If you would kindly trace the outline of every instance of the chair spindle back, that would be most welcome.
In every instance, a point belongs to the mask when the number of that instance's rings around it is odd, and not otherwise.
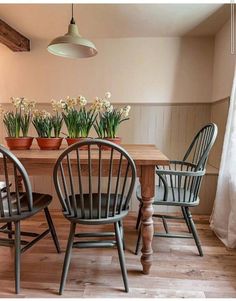
[[[0,221],[9,218],[15,217],[19,215],[23,212],[32,211],[33,207],[32,192],[31,184],[27,173],[22,163],[18,160],[16,156],[6,148],[0,145],[0,169],[1,181],[5,182],[5,187],[1,189],[0,196]],[[19,186],[19,178],[23,185],[22,190],[24,191],[20,191]],[[24,202],[21,201],[24,199]]]
[[[65,215],[70,218],[91,219],[108,219],[128,210],[131,197],[134,188],[136,176],[136,170],[135,163],[127,152],[121,147],[110,142],[106,142],[99,139],[88,139],[88,140],[74,144],[67,148],[59,157],[54,168],[54,184]],[[85,178],[82,176],[87,176],[87,181],[84,183]],[[132,178],[129,181],[128,177]]]
[[[168,194],[169,192],[171,194],[173,203],[193,203],[197,201],[203,177],[205,173],[205,168],[210,151],[214,143],[217,136],[217,127],[214,123],[210,123],[205,126],[197,133],[189,147],[182,161],[172,161],[168,167],[157,167],[157,173],[159,177],[159,186],[165,185],[163,186],[165,187],[163,197],[164,201],[168,201]],[[161,172],[162,168],[165,172]],[[170,188],[168,192],[168,186]]]
[[[192,163],[196,165],[196,169],[194,170],[202,170],[205,168],[207,161],[209,153],[216,139],[218,130],[217,131],[217,127],[214,123],[210,123],[205,126],[197,133],[184,156],[183,161],[191,162]]]

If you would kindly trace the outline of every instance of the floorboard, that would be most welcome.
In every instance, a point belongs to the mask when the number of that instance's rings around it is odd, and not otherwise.
[[[231,298],[236,297],[236,251],[226,249],[209,228],[209,216],[195,216],[196,226],[198,230],[204,251],[204,258],[199,257],[193,240],[187,239],[154,238],[153,247],[154,252],[152,269],[150,275],[143,275],[139,257],[133,254],[137,236],[135,226],[136,216],[132,212],[125,220],[126,261],[128,272],[130,290],[128,294],[123,292],[123,286],[118,257],[117,249],[74,249],[66,286],[62,297],[119,297],[132,298],[139,297],[143,298],[150,297],[178,297],[201,298],[226,297]],[[63,218],[60,212],[52,211],[52,215],[63,251],[60,255],[56,253],[50,234],[21,256],[21,292],[18,296],[14,295],[14,268],[13,261],[14,249],[0,246],[0,297],[43,297],[52,298],[59,297],[58,290],[69,227],[67,220]],[[22,230],[41,231],[47,226],[43,215],[39,214],[35,218],[22,222]],[[170,221],[170,229],[178,232],[187,230],[185,225],[178,221]],[[161,222],[155,219],[155,230],[162,230]],[[84,231],[88,230],[84,225],[79,230]],[[105,226],[95,228],[101,230]]]

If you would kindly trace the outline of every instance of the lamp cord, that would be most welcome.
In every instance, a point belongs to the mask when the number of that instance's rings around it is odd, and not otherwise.
[[[71,6],[72,10],[71,9],[72,13],[72,17],[70,23],[71,24],[75,24],[74,15],[74,11],[73,2],[72,4],[72,8]]]

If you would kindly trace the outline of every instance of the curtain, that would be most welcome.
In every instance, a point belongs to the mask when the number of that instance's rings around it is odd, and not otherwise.
[[[222,154],[218,181],[215,201],[210,223],[211,228],[219,238],[227,247],[232,248],[236,248],[236,74],[235,72],[233,83],[228,116]]]

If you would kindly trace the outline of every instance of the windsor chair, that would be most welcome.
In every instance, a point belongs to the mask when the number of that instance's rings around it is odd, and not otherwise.
[[[36,193],[32,192],[31,184],[27,172],[21,163],[14,154],[4,147],[0,145],[0,169],[3,180],[1,183],[0,192],[0,224],[4,224],[0,228],[0,233],[8,235],[8,238],[0,238],[0,246],[15,246],[15,291],[18,295],[20,291],[20,258],[22,254],[50,232],[51,234],[58,253],[60,252],[60,248],[55,229],[49,212],[48,207],[52,199],[51,195]],[[29,218],[43,210],[48,224],[48,229],[40,234],[21,231],[21,221]],[[18,185],[18,179],[19,175],[22,179],[23,185],[23,191],[20,191]],[[30,242],[21,239],[21,236],[28,236],[33,238]],[[14,225],[14,231],[12,226],[12,225]],[[9,181],[13,178],[12,182]]]
[[[205,126],[196,134],[185,155],[184,156],[182,161],[172,160],[167,168],[164,167],[156,166],[156,173],[158,177],[158,185],[156,185],[156,192],[153,204],[154,205],[176,206],[181,207],[183,217],[178,217],[159,214],[153,214],[153,217],[157,217],[162,219],[164,229],[166,233],[159,233],[155,232],[154,236],[160,237],[179,238],[194,238],[200,256],[203,256],[201,245],[196,228],[189,208],[199,205],[200,200],[199,195],[202,180],[205,173],[205,169],[209,153],[217,137],[217,127],[213,122]],[[189,234],[180,234],[170,233],[167,224],[166,219],[182,219],[185,221],[188,228]],[[140,222],[142,205],[143,206],[140,186],[138,186],[136,192],[137,198],[140,202],[139,212],[136,225],[136,229],[139,229],[135,253],[137,256],[138,255],[141,236]]]
[[[77,143],[67,148],[59,157],[54,168],[54,182],[56,191],[60,200],[64,216],[70,223],[70,230],[64,262],[60,285],[59,294],[63,293],[71,258],[72,248],[113,247],[117,245],[120,264],[126,293],[129,289],[128,286],[127,271],[125,266],[125,262],[123,246],[123,233],[122,220],[128,213],[131,196],[134,188],[136,176],[136,169],[134,161],[130,156],[123,148],[112,143],[97,139],[92,139]],[[114,232],[101,232],[79,233],[75,234],[76,224],[84,224],[92,226],[114,224]],[[85,188],[82,182],[82,175],[87,175],[88,183],[88,191],[85,193]],[[87,237],[90,238],[94,236],[95,240],[83,240]],[[86,160],[83,155],[87,152]],[[104,150],[104,147],[109,148],[109,150]],[[80,150],[87,147],[87,150]],[[81,238],[76,241],[75,238]],[[104,241],[100,238],[106,238]],[[80,157],[82,152],[83,158]]]

